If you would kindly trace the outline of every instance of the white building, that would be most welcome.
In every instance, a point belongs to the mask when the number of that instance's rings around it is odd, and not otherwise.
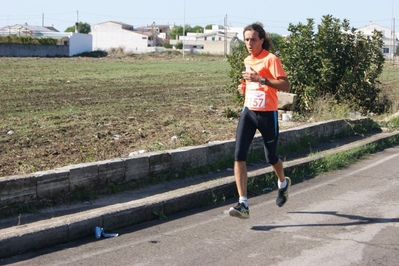
[[[167,38],[167,34],[170,30],[170,25],[157,25],[153,24],[149,26],[136,29],[131,25],[119,22],[109,21],[107,22],[99,23],[91,26],[91,34],[93,37],[93,51],[98,50],[106,50],[122,48],[124,52],[141,53],[156,51],[157,44],[164,42]]]
[[[399,46],[399,42],[397,33],[392,31],[391,29],[384,27],[374,23],[373,23],[357,29],[357,31],[361,32],[366,36],[371,36],[373,35],[373,31],[376,30],[381,32],[383,36],[383,40],[384,44],[382,50],[384,56],[388,58],[392,59],[395,53],[398,52]]]
[[[190,53],[205,53],[221,55],[230,54],[235,46],[239,45],[240,39],[237,37],[238,33],[236,30],[232,31],[227,28],[226,27],[226,31],[223,26],[217,25],[213,25],[211,30],[207,30],[203,33],[192,33],[188,32],[185,36],[179,36],[178,40],[170,40],[170,45],[175,45],[179,42],[183,42],[183,49]]]
[[[226,26],[226,33],[230,35],[235,35],[239,40],[244,41],[243,34],[244,27],[240,27]],[[215,25],[212,25],[212,29],[205,29],[204,33],[220,32],[224,32],[225,31],[224,29],[225,27],[221,25]]]

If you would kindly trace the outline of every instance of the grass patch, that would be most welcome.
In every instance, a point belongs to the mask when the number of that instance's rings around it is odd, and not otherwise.
[[[385,128],[391,131],[398,130],[399,128],[399,116],[395,116],[397,117],[393,117],[387,120],[379,121],[378,123],[380,126]]]

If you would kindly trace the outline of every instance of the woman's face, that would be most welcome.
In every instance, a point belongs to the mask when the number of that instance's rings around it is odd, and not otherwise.
[[[253,30],[249,30],[244,32],[244,40],[248,51],[251,55],[256,56],[260,54],[263,48],[262,47],[262,46],[264,39],[260,39],[259,37],[259,33],[258,32]]]

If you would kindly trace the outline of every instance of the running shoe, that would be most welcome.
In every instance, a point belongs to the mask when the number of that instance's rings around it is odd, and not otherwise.
[[[249,213],[249,208],[247,207],[242,203],[238,203],[237,206],[233,207],[230,208],[229,213],[230,216],[235,217],[242,219],[246,219],[250,218]]]
[[[289,177],[285,177],[285,178],[287,181],[287,185],[283,188],[282,189],[278,189],[278,196],[276,200],[276,202],[277,206],[281,207],[288,201],[289,195],[289,190],[291,183],[291,181]]]

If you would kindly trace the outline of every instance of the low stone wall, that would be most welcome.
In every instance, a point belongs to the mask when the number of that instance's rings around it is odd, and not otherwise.
[[[69,45],[38,45],[30,44],[32,45],[16,44],[12,44],[0,43],[0,56],[3,57],[62,57],[69,56]]]
[[[140,154],[129,157],[82,164],[72,165],[47,171],[38,172],[26,175],[12,176],[0,178],[0,209],[18,203],[33,203],[48,199],[53,199],[74,192],[79,189],[105,189],[110,182],[118,185],[145,178],[155,178],[159,175],[175,175],[185,170],[192,170],[229,160],[233,161],[235,140],[213,142],[205,145],[186,147],[159,152],[153,152]],[[281,131],[279,145],[283,146],[298,141],[304,137],[311,136],[315,138],[332,137],[343,133],[350,134],[354,125],[359,124],[368,129],[371,120],[367,118],[355,120],[336,120],[308,125]],[[256,135],[250,149],[250,154],[263,152],[263,143],[260,135]]]

